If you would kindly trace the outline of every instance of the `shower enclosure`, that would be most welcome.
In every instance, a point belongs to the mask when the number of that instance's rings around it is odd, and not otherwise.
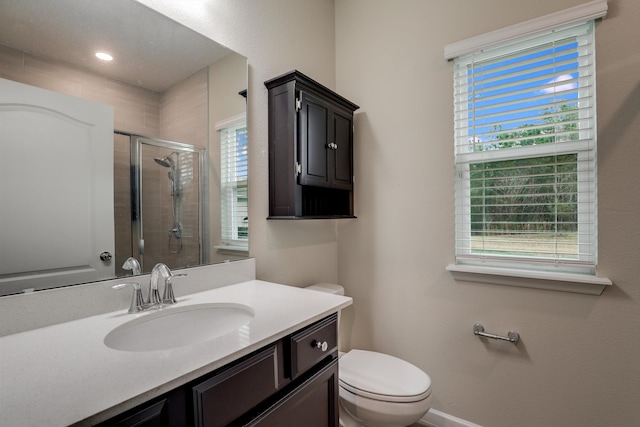
[[[119,268],[128,257],[134,257],[140,262],[143,273],[149,272],[156,263],[161,262],[173,269],[203,264],[208,259],[207,248],[207,235],[205,223],[207,205],[206,200],[206,154],[204,148],[188,144],[116,131],[116,153],[115,180],[116,268],[118,276],[130,273]]]
[[[182,172],[181,164],[184,160],[181,161],[180,152],[174,151],[163,157],[157,157],[153,159],[158,165],[169,169],[167,174],[170,184],[170,188],[172,219],[172,225],[168,233],[169,236],[168,249],[171,254],[177,254],[181,252],[183,248],[182,229],[181,216],[182,218],[182,200],[183,198],[181,172]]]

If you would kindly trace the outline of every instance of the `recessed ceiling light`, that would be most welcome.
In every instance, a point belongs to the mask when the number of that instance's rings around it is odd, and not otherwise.
[[[106,53],[102,52],[98,52],[94,55],[98,58],[105,61],[109,61],[113,60],[113,57],[110,55]]]

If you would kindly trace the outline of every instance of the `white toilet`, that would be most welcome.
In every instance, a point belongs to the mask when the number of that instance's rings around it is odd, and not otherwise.
[[[382,353],[354,349],[340,356],[339,364],[340,427],[403,427],[413,424],[426,414],[431,404],[431,379],[427,374],[415,366],[401,359]],[[344,295],[344,289],[338,285],[321,283],[306,288],[317,291]]]

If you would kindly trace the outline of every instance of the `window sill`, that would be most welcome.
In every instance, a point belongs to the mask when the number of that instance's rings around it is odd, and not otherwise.
[[[222,246],[214,246],[214,248],[222,252],[237,253],[248,253],[249,251],[248,247],[246,246],[224,245],[220,245]]]
[[[525,271],[502,268],[450,264],[445,269],[451,272],[455,280],[468,281],[522,287],[578,293],[594,295],[601,295],[605,288],[613,284],[611,280],[607,278],[576,274],[546,272],[538,271]]]

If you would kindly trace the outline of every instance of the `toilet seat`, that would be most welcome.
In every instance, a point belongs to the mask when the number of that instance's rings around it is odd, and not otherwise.
[[[384,402],[391,402],[404,403],[421,401],[428,398],[431,393],[431,379],[427,374],[415,366],[401,359],[385,354],[362,350],[352,350],[339,359],[339,382],[340,386],[352,393],[362,397]]]

